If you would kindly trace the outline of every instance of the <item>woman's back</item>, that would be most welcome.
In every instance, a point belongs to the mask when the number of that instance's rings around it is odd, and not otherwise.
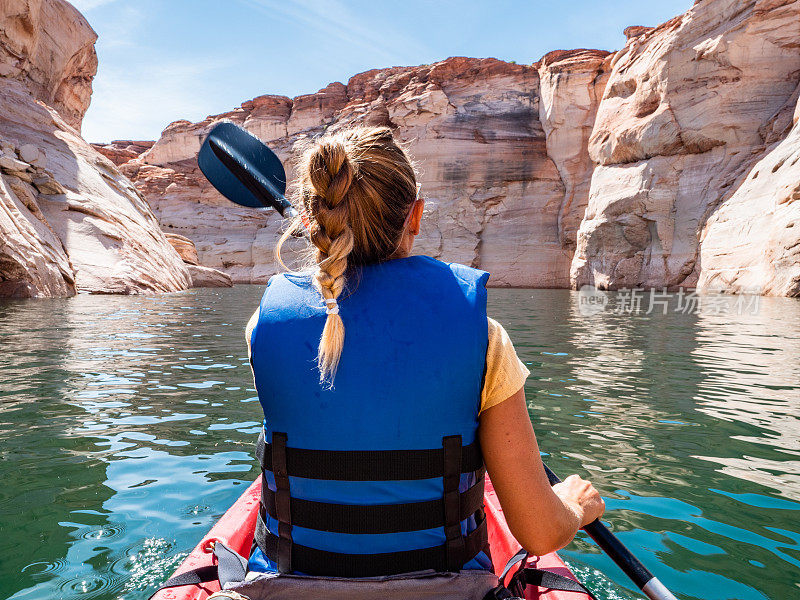
[[[457,511],[462,537],[475,530],[481,519],[479,497],[483,474],[481,456],[476,440],[487,339],[485,273],[462,265],[449,265],[427,257],[408,257],[360,267],[337,302],[348,336],[333,383],[321,384],[316,364],[317,344],[326,320],[326,309],[309,275],[285,274],[274,277],[263,297],[251,340],[253,371],[265,418],[266,442],[272,442],[275,431],[285,435],[287,448],[323,451],[399,451],[394,460],[390,457],[369,475],[375,481],[350,481],[353,467],[338,462],[311,477],[289,475],[290,498],[332,505],[406,505],[405,509],[387,509],[375,529],[342,527],[343,531],[320,531],[337,527],[323,516],[305,523],[292,519],[292,544],[338,553],[376,554],[434,548],[445,544],[443,472],[401,472],[423,458],[407,451],[442,451],[443,437],[460,436],[458,443],[457,492],[471,491],[474,506]],[[489,568],[489,560],[483,555],[473,561],[474,551],[457,568]],[[279,517],[275,511],[264,519],[267,532],[279,538]],[[328,509],[332,522],[342,509],[317,506],[317,517]],[[390,526],[390,516],[404,512],[412,515]],[[269,469],[266,476],[272,493],[278,489]],[[428,515],[421,508],[427,502]]]
[[[348,335],[334,382],[321,384],[316,366],[317,346],[325,320],[325,308],[308,275],[283,274],[273,278],[262,299],[259,318],[251,339],[254,372],[259,398],[272,430],[293,426],[292,446],[352,449],[368,444],[372,449],[431,448],[431,430],[438,436],[434,445],[441,443],[439,430],[446,425],[473,441],[475,435],[487,341],[486,294],[484,283],[489,274],[459,265],[450,265],[422,256],[398,259],[363,267],[349,290],[339,298],[340,315]],[[345,427],[351,437],[344,436],[336,427]],[[302,414],[302,423],[294,421]]]

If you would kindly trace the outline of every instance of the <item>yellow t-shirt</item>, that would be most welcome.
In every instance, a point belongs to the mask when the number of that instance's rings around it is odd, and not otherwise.
[[[488,318],[488,344],[486,358],[487,369],[481,396],[481,411],[485,410],[502,402],[514,394],[522,387],[530,372],[523,362],[518,358],[512,342],[508,334],[501,324],[491,318]]]
[[[485,410],[502,402],[512,396],[522,387],[530,372],[518,357],[516,353],[510,338],[504,328],[492,318],[488,318],[488,345],[486,355],[486,371],[484,383],[481,395],[481,411]],[[248,357],[250,352],[250,340],[253,330],[258,319],[258,309],[250,319],[246,327],[246,337],[248,349]]]

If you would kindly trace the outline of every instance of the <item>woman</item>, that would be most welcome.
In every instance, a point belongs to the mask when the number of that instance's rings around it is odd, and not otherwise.
[[[265,441],[260,452],[265,473],[262,512],[249,570],[354,577],[384,575],[429,569],[448,571],[491,569],[482,512],[483,461],[493,482],[512,533],[528,551],[539,556],[567,545],[578,529],[602,515],[605,505],[594,487],[574,474],[552,489],[544,472],[522,389],[529,371],[519,360],[503,327],[486,315],[486,272],[410,254],[424,214],[413,167],[388,128],[356,128],[320,138],[307,150],[299,168],[299,199],[314,254],[310,272],[286,273],[273,277],[246,331],[256,385],[265,416]]]

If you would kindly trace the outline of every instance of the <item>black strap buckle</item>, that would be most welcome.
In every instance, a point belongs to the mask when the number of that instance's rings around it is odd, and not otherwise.
[[[151,595],[150,600],[159,591],[167,588],[191,585],[198,585],[214,581],[219,581],[222,588],[226,583],[244,581],[248,562],[247,558],[243,557],[220,541],[216,540],[213,545],[213,553],[217,559],[217,565],[209,565],[186,571],[172,577],[166,581]]]
[[[526,550],[520,549],[515,555],[510,558],[499,577],[501,585],[490,592],[500,595],[488,596],[483,600],[509,600],[515,597],[523,598],[527,585],[532,585],[542,588],[563,591],[569,591],[587,594],[593,600],[597,600],[593,593],[579,582],[558,573],[533,567],[527,567],[526,563],[529,555]],[[518,565],[517,569],[508,585],[504,586],[506,576]],[[502,587],[505,591],[497,591]],[[508,595],[501,595],[506,592]]]

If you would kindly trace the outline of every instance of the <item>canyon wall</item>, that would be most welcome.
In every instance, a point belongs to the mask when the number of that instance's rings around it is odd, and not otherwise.
[[[271,254],[283,223],[274,213],[236,207],[220,197],[200,175],[194,160],[205,134],[224,118],[246,127],[272,147],[292,171],[290,159],[307,140],[324,132],[359,123],[389,125],[408,147],[418,166],[426,213],[417,251],[491,270],[493,285],[545,287],[694,287],[795,296],[800,295],[799,139],[797,110],[800,79],[800,0],[699,0],[688,12],[657,27],[628,27],[626,45],[616,53],[594,50],[555,51],[529,67],[490,59],[451,58],[428,66],[376,69],[301,97],[262,96],[198,123],[175,121],[149,149],[123,141],[98,149],[117,162],[147,198],[165,229],[193,239],[203,263],[222,269],[239,282],[263,282],[278,269]]]
[[[452,58],[429,66],[375,70],[356,75],[345,85],[336,83],[312,95],[292,99],[269,95],[244,103],[239,109],[195,123],[181,121],[171,124],[150,150],[119,168],[129,175],[157,213],[163,228],[194,240],[203,263],[224,270],[240,282],[264,282],[276,269],[271,253],[282,225],[277,215],[233,206],[213,190],[194,164],[204,134],[221,119],[233,120],[264,139],[288,165],[291,180],[291,161],[287,161],[306,140],[323,132],[354,124],[390,125],[407,145],[418,167],[426,210],[425,224],[418,245],[418,251],[492,270],[494,285],[567,287],[570,257],[559,237],[559,220],[566,186],[546,149],[546,136],[539,117],[539,75],[536,67],[510,64],[493,59]]]
[[[790,295],[800,295],[800,236],[796,228],[799,205],[792,199],[798,180],[798,169],[791,160],[800,153],[796,132],[790,134],[800,80],[800,0],[703,0],[685,14],[633,38],[611,60],[611,70],[589,142],[588,154],[595,165],[586,212],[580,227],[571,277],[574,286],[589,283],[604,287],[696,287]]]
[[[168,292],[187,288],[193,282],[182,260],[166,239],[145,199],[115,165],[81,138],[79,128],[91,97],[91,84],[98,64],[93,45],[98,36],[75,8],[63,0],[10,0],[0,3],[0,297],[70,296],[77,292],[114,293]]]

